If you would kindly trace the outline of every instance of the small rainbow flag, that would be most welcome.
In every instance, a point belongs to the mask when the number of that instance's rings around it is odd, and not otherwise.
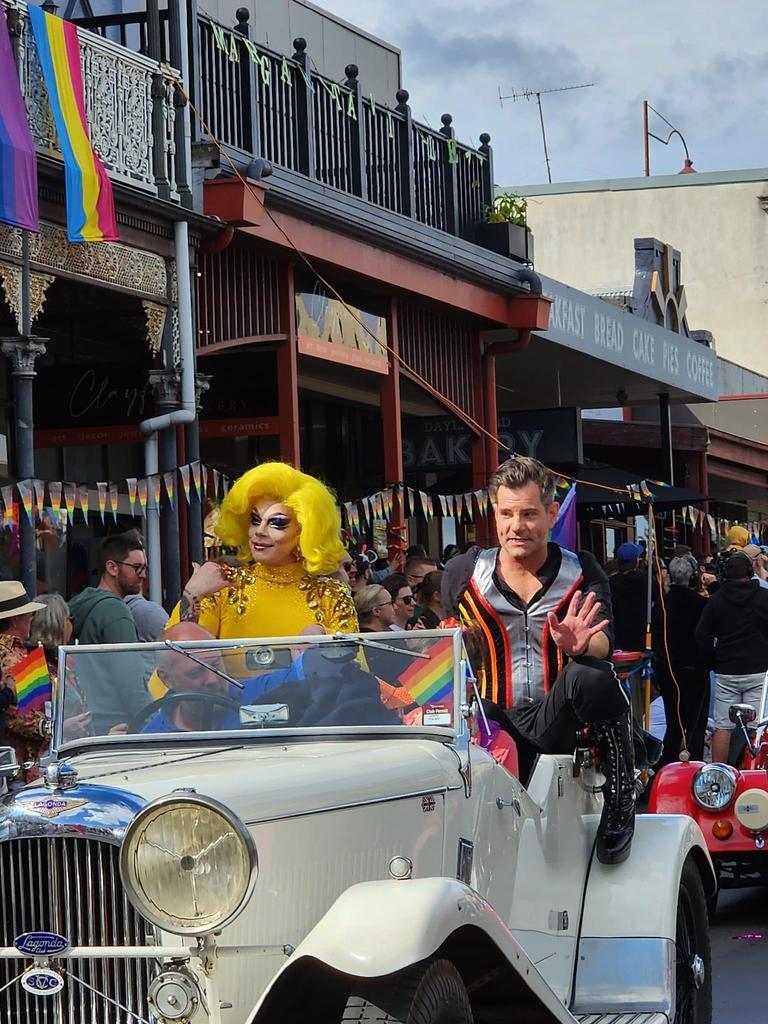
[[[65,165],[67,232],[69,242],[113,241],[118,238],[111,182],[89,139],[82,78],[77,26],[30,4],[28,11],[50,104]]]
[[[19,713],[28,713],[43,709],[45,702],[51,700],[51,682],[43,647],[39,646],[10,671],[15,681],[17,700],[17,709]]]
[[[451,692],[453,687],[454,669],[453,638],[448,637],[435,641],[429,649],[430,660],[416,659],[400,677],[400,682],[410,693],[415,703],[420,706],[445,699]]]

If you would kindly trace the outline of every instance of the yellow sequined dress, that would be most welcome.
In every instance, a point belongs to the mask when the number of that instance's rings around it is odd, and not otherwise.
[[[358,623],[353,601],[345,586],[338,579],[309,574],[300,563],[278,567],[270,567],[256,563],[227,570],[233,585],[201,600],[199,623],[219,639],[289,636],[299,635],[306,626],[320,624],[326,633],[357,631]],[[178,622],[178,608],[173,611],[169,625]]]

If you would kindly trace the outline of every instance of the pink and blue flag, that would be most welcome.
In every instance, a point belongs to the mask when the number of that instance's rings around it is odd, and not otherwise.
[[[69,242],[114,241],[118,237],[111,181],[90,141],[85,106],[77,26],[31,5],[28,12],[51,108],[64,161],[67,223],[67,234]]]
[[[551,541],[570,551],[575,551],[577,546],[576,492],[575,482],[570,488],[560,507],[556,520],[551,531]]]
[[[39,231],[36,153],[27,118],[3,7],[0,3],[0,114],[0,222],[24,229]]]

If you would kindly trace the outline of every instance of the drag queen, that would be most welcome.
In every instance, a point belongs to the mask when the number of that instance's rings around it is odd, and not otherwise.
[[[209,561],[196,568],[188,582],[179,607],[171,619],[194,620],[221,639],[298,635],[311,626],[310,632],[351,632],[358,629],[353,602],[342,582],[332,577],[346,552],[340,538],[340,517],[332,494],[320,481],[282,462],[260,464],[239,478],[223,501],[216,533],[224,545],[236,547],[245,564],[234,567]]]

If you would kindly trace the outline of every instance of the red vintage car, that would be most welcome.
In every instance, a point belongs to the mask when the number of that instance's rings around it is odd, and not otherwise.
[[[690,761],[670,764],[660,770],[653,783],[648,806],[649,813],[686,814],[695,819],[702,831],[718,876],[719,888],[736,888],[768,884],[768,707],[768,675],[763,690],[760,709],[740,704],[731,706],[730,716],[736,727],[735,739],[742,739],[742,749],[734,759],[736,765]],[[716,897],[711,901],[710,910],[714,911]]]

